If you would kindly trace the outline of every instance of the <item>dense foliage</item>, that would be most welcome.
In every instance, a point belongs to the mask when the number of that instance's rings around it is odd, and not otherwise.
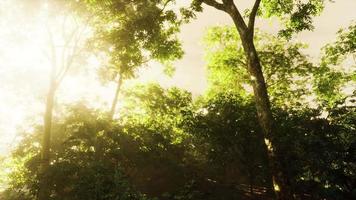
[[[271,180],[270,161],[266,154],[271,148],[280,165],[280,170],[291,190],[292,199],[356,199],[356,138],[355,79],[356,27],[353,23],[346,29],[339,31],[336,42],[325,45],[320,62],[313,62],[303,51],[306,45],[288,40],[293,33],[313,29],[311,17],[319,14],[324,5],[324,0],[294,1],[263,0],[261,8],[256,16],[277,17],[283,21],[282,38],[257,31],[250,40],[261,64],[273,116],[277,131],[266,139],[260,123],[257,102],[253,98],[254,78],[248,68],[248,57],[243,45],[235,45],[245,41],[235,26],[211,27],[205,38],[209,88],[203,95],[193,98],[191,93],[179,88],[164,88],[157,84],[136,85],[121,91],[121,107],[117,117],[111,117],[105,109],[95,109],[84,103],[67,105],[53,116],[50,157],[50,164],[45,170],[41,169],[41,143],[44,126],[38,123],[22,133],[23,138],[9,158],[3,159],[9,172],[6,189],[0,193],[0,198],[6,200],[33,200],[38,198],[41,180],[45,177],[50,200],[219,200],[242,199],[273,199],[275,187]],[[223,9],[233,1],[194,0],[189,8],[176,9],[172,0],[142,0],[134,1],[112,0],[105,1],[91,0],[64,1],[56,0],[54,6],[70,6],[78,15],[87,19],[94,32],[89,44],[96,54],[108,56],[99,73],[107,80],[114,80],[118,77],[133,78],[138,68],[151,60],[155,60],[165,64],[181,57],[183,53],[177,35],[182,24],[195,16],[195,11],[201,11],[203,3]],[[253,11],[246,10],[246,18],[252,15]],[[345,92],[348,88],[354,91]]]
[[[262,134],[258,124],[254,104],[248,86],[248,79],[243,79],[245,71],[242,64],[244,62],[241,51],[234,45],[234,41],[239,39],[234,31],[228,27],[215,27],[209,31],[207,37],[210,87],[206,94],[194,100],[189,92],[176,88],[164,89],[155,84],[135,86],[124,91],[124,104],[117,119],[113,120],[109,119],[104,111],[92,109],[81,103],[67,106],[61,117],[57,117],[53,126],[51,164],[45,176],[50,180],[51,199],[202,199],[232,199],[256,197],[266,199],[270,198],[271,193],[266,160],[264,156],[265,147],[258,139],[258,134]],[[258,39],[268,84],[274,107],[273,111],[278,123],[278,134],[274,139],[279,151],[277,153],[297,199],[351,199],[355,197],[355,154],[356,146],[355,128],[355,108],[345,101],[352,101],[352,96],[324,107],[322,102],[314,109],[304,103],[301,98],[307,92],[296,92],[291,87],[292,83],[298,86],[319,80],[319,70],[328,66],[317,67],[308,62],[308,57],[300,52],[301,45],[284,42],[265,34],[259,34]],[[36,126],[33,132],[24,133],[24,138],[13,154],[9,188],[2,194],[2,198],[11,200],[35,199],[38,189],[38,179],[41,126]],[[319,90],[318,94],[328,95]],[[322,62],[326,63],[326,56]]]

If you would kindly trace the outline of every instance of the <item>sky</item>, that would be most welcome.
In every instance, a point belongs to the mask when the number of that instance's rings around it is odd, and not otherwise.
[[[3,48],[0,53],[0,154],[6,153],[13,147],[17,140],[16,133],[20,129],[30,128],[31,123],[41,123],[44,106],[44,97],[46,89],[48,69],[43,59],[41,49],[36,48],[42,44],[36,42],[41,40],[41,33],[26,34],[26,38],[31,38],[30,42],[23,42],[18,38],[11,37],[11,28],[18,25],[15,19],[9,18],[7,22],[0,23],[1,27],[7,27],[7,29],[0,29],[0,44]],[[185,55],[182,60],[175,63],[176,71],[173,77],[162,75],[162,67],[153,64],[141,71],[139,81],[144,82],[159,81],[164,87],[177,86],[189,90],[196,96],[203,93],[207,86],[206,73],[204,57],[204,47],[202,40],[207,29],[212,26],[225,25],[232,25],[232,21],[227,14],[209,7],[205,7],[204,12],[197,14],[197,19],[182,27],[182,31],[179,36],[183,44]],[[356,20],[356,0],[336,0],[335,3],[327,3],[324,12],[314,19],[315,31],[305,31],[297,35],[294,40],[309,44],[309,48],[304,51],[317,61],[322,46],[335,40],[335,33],[342,27],[347,27],[352,20]],[[114,84],[103,86],[98,83],[93,74],[88,72],[82,76],[66,77],[59,91],[57,103],[70,103],[84,98],[88,102],[99,102],[93,107],[108,106],[114,94]],[[278,28],[274,20],[258,20],[256,26],[262,30],[273,34],[277,34]],[[252,1],[241,0],[241,6],[246,9]],[[90,64],[94,70],[100,65],[93,60]],[[7,80],[15,81],[14,85]]]
[[[183,42],[183,46],[185,51],[185,55],[183,59],[176,63],[176,73],[172,80],[168,80],[158,76],[159,72],[158,69],[156,79],[159,79],[166,84],[173,85],[177,84],[181,87],[188,89],[196,94],[200,94],[207,88],[207,83],[205,74],[206,72],[205,68],[206,64],[204,61],[204,47],[202,40],[207,29],[212,26],[227,25],[232,25],[232,21],[227,14],[210,7],[205,7],[204,12],[199,14],[198,15],[196,20],[191,23],[184,26],[180,35]],[[356,0],[336,0],[335,3],[328,2],[323,13],[319,16],[314,18],[315,31],[304,31],[297,35],[294,40],[308,44],[309,48],[305,52],[316,60],[320,55],[320,48],[326,44],[335,40],[335,34],[340,28],[349,26],[352,20],[356,21]],[[268,20],[257,20],[256,25],[260,29],[269,33],[276,34],[278,31],[278,27],[275,22]],[[238,4],[241,1],[241,7],[244,8],[250,7],[252,1],[246,0],[242,0],[240,1],[234,1]]]

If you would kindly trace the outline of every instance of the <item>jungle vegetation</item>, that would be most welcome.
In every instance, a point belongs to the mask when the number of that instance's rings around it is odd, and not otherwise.
[[[28,14],[34,18],[42,13],[35,10],[44,5],[47,14],[59,19],[65,15],[70,15],[85,23],[67,33],[65,45],[61,50],[65,56],[59,62],[54,44],[48,58],[52,64],[45,100],[44,122],[33,124],[32,128],[18,133],[23,137],[8,157],[2,160],[10,170],[5,179],[6,187],[0,194],[0,199],[9,200],[219,200],[246,199],[356,199],[356,114],[355,110],[356,24],[351,21],[348,27],[341,27],[334,41],[321,48],[322,56],[315,61],[304,51],[306,44],[293,41],[293,36],[302,31],[313,31],[313,18],[322,12],[326,1],[322,0],[295,1],[291,0],[255,0],[250,9],[242,11],[237,0],[191,0],[184,6],[173,0],[32,0],[31,4],[18,2],[22,9],[35,9]],[[203,12],[203,6],[209,6],[227,14],[234,24],[211,27],[207,30],[204,39],[208,88],[202,95],[194,96],[190,91],[176,87],[164,87],[155,82],[124,87],[129,80],[137,78],[139,70],[153,61],[164,66],[167,74],[174,73],[174,62],[182,58],[184,52],[178,35],[182,26],[193,21],[198,12]],[[84,102],[58,105],[55,101],[58,89],[68,73],[85,68],[85,59],[90,54],[106,58],[97,72],[103,82],[115,84],[114,96],[108,108],[95,108]],[[268,33],[255,27],[256,19],[276,19],[281,25],[277,35]],[[81,36],[89,28],[91,34],[84,42]]]

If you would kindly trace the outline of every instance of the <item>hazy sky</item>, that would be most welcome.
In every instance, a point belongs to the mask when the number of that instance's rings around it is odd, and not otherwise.
[[[10,17],[6,18],[2,17],[1,27],[8,27],[1,29],[0,43],[3,48],[0,51],[0,125],[0,154],[14,144],[12,142],[19,125],[24,125],[25,120],[34,116],[41,120],[44,106],[44,101],[43,97],[46,91],[42,89],[47,85],[48,69],[40,64],[41,49],[37,48],[37,41],[43,41],[41,33],[37,37],[31,36],[30,42],[26,42],[20,46],[18,41],[11,41],[7,39],[2,34],[10,29],[9,25],[5,25],[6,22],[12,26],[20,26],[16,19]],[[204,12],[199,14],[196,20],[191,23],[184,26],[180,35],[185,52],[184,58],[180,61],[176,63],[176,72],[173,78],[162,76],[162,68],[153,65],[142,72],[141,81],[158,81],[165,86],[178,86],[189,90],[196,95],[200,94],[206,89],[207,83],[205,73],[204,50],[202,39],[208,27],[220,25],[231,25],[232,21],[227,14],[209,7],[204,9]],[[336,31],[340,28],[348,26],[352,20],[356,20],[356,0],[336,0],[336,3],[327,3],[326,7],[322,15],[315,18],[315,30],[312,32],[304,32],[295,37],[299,41],[307,43],[311,46],[306,52],[315,58],[318,57],[320,48],[327,43],[334,40]],[[93,77],[84,76],[82,77],[66,77],[57,96],[60,102],[65,103],[72,102],[84,98],[89,102],[99,103],[111,101],[114,91],[113,85],[108,87],[104,87],[95,82]],[[271,21],[257,21],[256,25],[264,31],[275,34],[278,30],[277,26]],[[15,89],[8,85],[7,79],[16,81],[19,86]],[[252,1],[246,0],[236,1],[241,3],[242,7],[250,6]],[[30,81],[26,81],[30,73],[35,74]],[[176,0],[180,2],[186,2],[189,0]]]
[[[150,78],[154,80],[160,80],[168,85],[180,85],[178,86],[191,90],[194,94],[199,94],[203,92],[207,85],[205,74],[204,49],[202,42],[202,39],[208,27],[222,25],[232,25],[232,21],[227,14],[210,7],[206,7],[203,13],[199,14],[196,20],[189,24],[184,26],[182,30],[181,37],[184,45],[185,53],[183,60],[179,61],[176,66],[176,73],[173,79],[163,78],[160,74],[160,70],[151,70],[151,74]],[[305,52],[314,57],[318,57],[320,48],[325,45],[325,44],[334,40],[336,31],[342,27],[346,27],[350,24],[352,20],[356,20],[356,0],[336,0],[335,3],[327,3],[324,12],[318,17],[314,18],[315,31],[305,31],[297,35],[296,40],[309,44],[309,48]],[[278,29],[275,23],[258,20],[256,26],[265,31],[271,33],[277,33]],[[235,3],[241,2],[243,8],[249,7],[252,1],[246,0],[239,1]]]

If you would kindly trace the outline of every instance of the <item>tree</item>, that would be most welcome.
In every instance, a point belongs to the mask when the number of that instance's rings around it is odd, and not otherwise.
[[[278,199],[291,199],[292,195],[290,190],[288,181],[281,168],[277,158],[276,151],[273,138],[277,131],[275,127],[265,80],[263,75],[262,68],[258,52],[256,50],[254,42],[255,24],[256,18],[259,13],[263,14],[268,17],[275,16],[279,17],[287,21],[285,29],[280,32],[284,36],[290,37],[292,33],[307,29],[312,30],[311,17],[318,14],[321,10],[323,6],[323,0],[313,0],[305,2],[297,1],[285,1],[281,2],[277,0],[267,1],[256,0],[248,15],[247,23],[233,0],[223,0],[219,2],[215,0],[196,0],[192,2],[193,10],[201,11],[203,3],[226,13],[231,17],[240,36],[246,59],[246,67],[250,75],[253,87],[259,123],[263,131],[260,139],[265,141],[269,159],[273,184]]]
[[[53,112],[55,101],[55,95],[58,88],[63,79],[72,66],[72,63],[75,57],[77,57],[80,51],[77,46],[77,44],[73,46],[66,45],[66,47],[62,50],[63,54],[67,54],[63,52],[68,52],[66,60],[62,60],[63,65],[58,71],[57,68],[55,46],[51,40],[52,55],[51,59],[51,63],[52,67],[51,66],[50,80],[49,87],[46,99],[46,106],[44,118],[44,132],[42,144],[42,152],[41,156],[42,160],[42,165],[41,167],[44,172],[49,165],[50,159],[50,151],[51,147],[50,143],[51,139],[52,120]],[[44,188],[46,188],[48,183],[44,180],[51,177],[44,177],[42,181],[41,189],[39,195],[39,199],[48,199],[48,191]],[[79,34],[75,40],[74,38],[74,42],[76,43],[81,39]]]
[[[263,73],[266,78],[267,89],[271,100],[272,107],[277,108],[283,108],[287,110],[294,110],[309,106],[310,102],[307,101],[307,97],[313,94],[312,90],[308,89],[309,85],[313,85],[313,76],[317,68],[309,61],[309,57],[301,51],[306,47],[301,43],[296,43],[291,41],[258,31],[255,36],[255,43],[258,54],[259,53],[261,62],[264,67]],[[209,29],[205,37],[206,53],[209,89],[207,93],[215,94],[221,91],[232,92],[238,94],[242,97],[248,99],[252,98],[252,85],[248,71],[245,67],[246,65],[244,54],[242,47],[235,44],[241,41],[235,28],[231,26],[225,26],[223,27],[213,27]]]
[[[170,9],[169,5],[174,5],[172,0],[141,0],[128,2],[121,0],[97,1],[80,0],[70,2],[69,5],[85,5],[81,8],[87,13],[92,13],[96,16],[93,27],[97,27],[97,36],[109,45],[104,46],[116,52],[113,64],[121,69],[139,66],[147,60],[152,58],[160,61],[178,58],[181,54],[180,46],[175,34],[179,31],[179,27],[183,21],[194,16],[194,11],[201,11],[203,3],[225,12],[230,15],[234,23],[242,44],[242,52],[245,56],[245,63],[249,78],[252,83],[258,119],[263,134],[259,136],[260,143],[265,141],[271,170],[271,180],[274,184],[278,199],[288,199],[292,198],[289,179],[284,173],[280,160],[281,150],[274,144],[278,139],[279,131],[272,115],[270,99],[268,88],[262,68],[263,54],[258,52],[256,47],[255,24],[256,17],[261,16],[269,17],[276,16],[282,19],[286,26],[279,34],[290,38],[293,33],[308,29],[312,29],[311,18],[322,10],[324,0],[297,1],[287,0],[282,2],[278,0],[264,1],[256,0],[246,18],[244,18],[233,0],[224,0],[220,1],[210,0],[194,0],[191,9],[181,9],[181,14],[174,9]],[[116,74],[120,74],[119,83],[122,76],[122,70],[116,70]],[[115,110],[116,101],[115,99],[111,110]],[[117,94],[122,84],[118,84]],[[178,20],[180,14],[184,17]],[[280,47],[274,45],[272,49]]]
[[[179,42],[175,34],[179,32],[179,27],[182,23],[184,19],[179,19],[174,9],[168,6],[174,2],[170,0],[154,1],[148,0],[134,1],[114,0],[104,1],[96,0],[92,1],[82,0],[69,2],[61,0],[56,0],[63,3],[71,8],[81,16],[91,15],[93,19],[91,24],[95,31],[95,35],[92,39],[93,43],[92,47],[100,52],[107,52],[110,61],[102,71],[102,74],[106,74],[105,78],[109,80],[113,80],[117,82],[115,94],[109,114],[111,119],[114,115],[119,94],[124,80],[132,78],[136,76],[136,71],[151,60],[155,60],[168,66],[170,61],[181,58],[183,53]]]
[[[349,47],[352,47],[352,31],[343,31],[343,41],[348,43],[347,47],[337,47],[339,54],[329,53],[330,56],[337,55],[338,59],[336,66],[328,62],[318,66],[309,63],[308,56],[301,53],[302,44],[288,42],[283,39],[259,33],[255,35],[256,47],[261,57],[267,84],[275,116],[278,120],[277,128],[279,130],[275,140],[275,144],[278,150],[283,152],[283,157],[278,158],[291,184],[292,193],[302,199],[307,198],[306,193],[315,199],[327,198],[334,199],[352,198],[353,190],[350,186],[354,182],[350,175],[354,170],[354,165],[350,163],[347,155],[353,155],[354,143],[353,124],[354,118],[354,94],[343,95],[341,88],[351,86],[352,69],[353,63],[348,67],[349,62],[344,63],[343,60],[353,55]],[[207,120],[216,113],[221,117],[221,121],[216,122],[217,125],[210,124],[209,128],[203,129],[207,139],[211,141],[211,145],[216,145],[214,151],[220,150],[216,146],[223,146],[225,151],[232,149],[230,141],[240,142],[241,138],[232,139],[234,130],[227,131],[235,125],[224,125],[234,118],[226,119],[230,112],[235,112],[229,103],[222,103],[233,99],[225,96],[237,95],[249,102],[250,98],[243,85],[249,83],[249,78],[244,65],[242,48],[234,45],[240,40],[235,30],[230,27],[215,27],[209,30],[205,40],[208,51],[208,75],[210,86],[207,96],[208,100],[220,99],[220,104],[216,101],[205,106],[210,109],[206,116]],[[308,106],[308,101],[302,100],[305,96],[322,95],[330,99],[315,99],[313,103],[323,103],[316,109]],[[306,91],[306,86],[319,88],[321,82],[327,85],[322,90],[312,91]],[[225,155],[211,153],[218,160]],[[341,43],[340,39],[335,43],[327,45],[329,48]],[[216,129],[216,133],[210,133],[206,130]],[[327,112],[328,116],[321,116],[321,112]],[[241,154],[236,153],[235,159],[239,159]],[[239,124],[248,124],[249,119]],[[328,83],[334,87],[328,88]],[[227,159],[234,154],[228,154]],[[227,108],[228,112],[220,108]],[[223,163],[224,159],[217,163]],[[323,61],[328,58],[324,56]],[[293,161],[293,166],[289,165]],[[253,157],[250,161],[257,158]],[[352,30],[352,26],[348,29]]]
[[[41,164],[40,168],[41,172],[41,176],[38,197],[41,200],[48,200],[49,197],[48,182],[50,178],[45,174],[50,164],[51,138],[53,113],[55,105],[55,98],[56,92],[64,78],[75,65],[78,66],[84,60],[83,57],[86,51],[84,51],[85,46],[84,45],[87,38],[88,32],[86,20],[80,20],[73,15],[69,15],[68,10],[63,10],[59,13],[55,14],[60,5],[52,2],[42,2],[45,4],[38,4],[40,12],[32,13],[30,14],[40,23],[44,23],[43,30],[45,33],[48,45],[44,50],[46,56],[50,67],[49,82],[45,106],[43,136],[41,154]],[[26,10],[31,6],[33,2],[22,2]],[[45,15],[47,19],[41,22],[41,15]]]
[[[99,11],[97,13],[112,22],[109,28],[112,30],[111,39],[121,46],[120,50],[131,52],[141,60],[143,57],[142,48],[148,51],[154,57],[160,58],[169,57],[176,55],[172,50],[176,50],[179,45],[178,41],[173,38],[179,29],[181,23],[194,16],[194,11],[201,11],[203,3],[225,12],[230,15],[240,36],[247,62],[247,69],[252,80],[259,122],[264,134],[260,139],[266,141],[266,148],[269,147],[268,154],[271,166],[271,174],[276,190],[280,190],[278,193],[281,199],[291,198],[291,194],[288,190],[288,182],[279,168],[275,153],[273,149],[273,134],[277,131],[274,127],[274,121],[270,107],[270,103],[259,57],[254,44],[255,21],[258,14],[262,14],[267,17],[277,16],[286,22],[285,29],[280,32],[283,36],[290,37],[295,32],[313,28],[311,18],[316,15],[322,10],[324,1],[323,0],[297,1],[297,2],[289,0],[281,2],[277,0],[267,1],[256,0],[247,18],[247,24],[233,0],[224,0],[220,2],[213,0],[196,0],[192,1],[191,9],[182,8],[180,14],[168,7],[175,2],[171,0],[159,0],[155,1],[149,0],[129,1],[118,0],[102,1],[87,1],[84,0],[75,2],[86,5],[92,12]],[[182,16],[182,20],[178,20],[178,15]]]
[[[189,135],[183,131],[185,119],[189,117],[186,112],[190,110],[192,105],[191,93],[176,88],[164,89],[157,85],[137,86],[127,92],[123,116],[114,121],[107,118],[105,111],[92,109],[80,103],[68,106],[53,124],[52,133],[51,164],[46,170],[46,174],[49,178],[47,187],[51,192],[50,199],[100,199],[104,200],[119,199],[148,199],[146,195],[159,197],[165,192],[174,192],[186,183],[186,179],[192,178],[188,174],[189,156],[186,152],[190,144],[188,139]],[[13,178],[7,194],[13,194],[15,190],[25,198],[33,200],[39,189],[40,172],[38,170],[40,158],[40,147],[37,145],[40,141],[43,125],[35,126],[33,133],[26,133],[24,139],[13,154],[13,158],[22,164],[18,169],[14,169]],[[16,199],[16,196],[10,196],[5,199]],[[146,98],[152,95],[156,98]]]
[[[155,59],[160,61],[171,60],[181,57],[182,53],[179,42],[174,35],[179,29],[180,22],[172,10],[166,10],[167,2],[162,2],[158,4],[148,1],[137,4],[131,3],[127,4],[123,2],[81,1],[70,2],[58,0],[50,3],[39,1],[41,7],[46,3],[53,8],[63,8],[63,5],[73,7],[75,12],[85,15],[86,18],[90,18],[91,23],[96,31],[96,39],[100,38],[98,47],[106,51],[110,51],[110,63],[114,68],[114,78],[118,76],[118,82],[116,91],[109,115],[111,119],[114,114],[121,86],[124,78],[133,76],[136,68],[151,59]],[[52,121],[52,113],[56,88],[57,88],[70,67],[73,59],[69,57],[69,62],[64,64],[61,70],[56,69],[56,54],[54,46],[52,44],[51,53],[52,69],[44,119],[44,136],[43,140],[42,165],[43,171],[48,168],[49,162],[50,140]],[[41,182],[39,194],[39,199],[44,200],[48,199],[49,193],[45,175]],[[138,9],[143,9],[147,11],[143,16],[135,11]],[[69,53],[74,56],[78,52],[75,45],[75,50]],[[84,9],[77,5],[83,5],[85,3]],[[164,28],[163,24],[170,24]]]

